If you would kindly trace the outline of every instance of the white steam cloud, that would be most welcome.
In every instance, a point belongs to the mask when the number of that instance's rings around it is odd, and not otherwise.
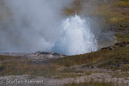
[[[2,19],[0,21],[0,51],[7,52],[14,52],[18,51],[23,52],[27,52],[25,51],[31,52],[39,50],[48,50],[49,42],[52,43],[53,43],[58,36],[60,31],[61,15],[61,10],[72,1],[70,0],[5,0],[1,1],[1,4],[4,3],[4,5],[0,7],[0,11]]]
[[[87,22],[83,19],[78,16],[77,16],[64,20],[62,16],[61,16],[63,8],[64,8],[72,2],[72,0],[1,0],[0,3],[0,52],[35,52],[40,50],[41,51],[51,51],[68,55],[80,54],[98,50],[97,49],[97,43],[94,36],[90,30],[90,28],[88,25],[89,22]],[[64,21],[62,26],[62,23],[63,19]]]

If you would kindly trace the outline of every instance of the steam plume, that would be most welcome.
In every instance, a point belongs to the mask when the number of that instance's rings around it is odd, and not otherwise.
[[[52,45],[59,35],[61,24],[62,18],[61,13],[62,9],[70,3],[73,1],[71,0],[1,0],[0,11],[0,51],[3,52],[33,52],[39,50],[46,51],[50,50],[51,45]]]
[[[77,15],[66,19],[63,18],[61,14],[62,14],[62,9],[72,2],[72,0],[1,0],[0,11],[0,52],[35,52],[40,50],[41,51],[51,51],[68,55],[82,54],[97,50],[97,41],[94,35],[90,29],[89,22],[90,24],[88,17],[86,20]]]

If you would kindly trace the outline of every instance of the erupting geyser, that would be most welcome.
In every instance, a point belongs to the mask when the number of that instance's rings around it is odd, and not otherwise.
[[[75,16],[68,18],[64,21],[63,20],[62,29],[61,36],[59,38],[56,42],[53,49],[54,52],[60,53],[68,55],[72,55],[79,54],[87,53],[92,51],[96,51],[97,49],[97,39],[96,41],[95,37],[91,31],[89,25],[88,26],[89,22],[89,19],[86,19],[86,20],[82,18],[81,17],[76,15],[77,16]]]
[[[97,42],[95,37],[90,28],[89,23],[89,18],[86,19],[81,17],[77,15],[64,19],[64,16],[62,16],[62,10],[74,0],[0,0],[0,52],[27,52],[27,53],[39,51],[50,51],[63,54],[70,55],[81,54],[90,52],[98,50],[97,49]]]

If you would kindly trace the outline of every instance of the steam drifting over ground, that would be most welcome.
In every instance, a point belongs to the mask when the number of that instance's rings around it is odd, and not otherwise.
[[[26,52],[45,51],[51,51],[68,55],[80,54],[98,50],[97,49],[97,42],[88,25],[88,23],[90,23],[88,19],[85,20],[78,16],[73,17],[65,19],[61,16],[63,7],[64,8],[72,2],[72,0],[9,0],[1,0],[0,3],[3,5],[0,5],[0,52]]]

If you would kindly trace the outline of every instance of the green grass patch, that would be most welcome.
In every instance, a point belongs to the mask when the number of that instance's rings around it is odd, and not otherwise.
[[[96,51],[98,52],[94,52],[87,54],[79,55],[71,56],[64,58],[58,59],[54,61],[53,60],[54,64],[55,64],[63,66],[68,67],[75,65],[84,64],[90,64],[91,66],[95,64],[96,66],[97,64],[99,68],[100,67],[108,69],[122,69],[123,66],[129,64],[129,47],[114,47],[114,51],[113,49],[112,51],[107,48],[107,49]]]
[[[116,34],[114,35],[118,38],[129,38],[129,34]]]
[[[117,36],[117,41],[121,43],[122,42],[129,42],[129,34],[122,34],[118,33],[120,34],[115,34],[116,38]]]
[[[127,0],[120,0],[122,1],[115,2],[113,5],[117,7],[129,7],[129,1]]]
[[[124,70],[123,67],[128,67],[125,65],[129,65],[129,56],[128,51],[129,53],[129,47],[123,47],[125,48],[121,47],[117,47],[119,48],[116,48],[116,50],[109,52],[108,52],[107,56],[105,52],[105,56],[99,61],[99,63],[98,67],[102,67],[108,69],[119,69]]]

